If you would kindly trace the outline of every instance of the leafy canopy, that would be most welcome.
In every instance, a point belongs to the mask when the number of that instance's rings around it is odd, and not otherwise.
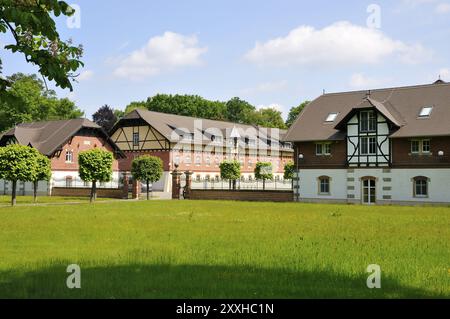
[[[163,161],[158,157],[145,155],[135,158],[132,163],[131,173],[134,179],[142,181],[151,182],[156,182],[160,180],[162,176],[163,170]]]
[[[295,170],[294,162],[290,161],[291,162],[286,163],[284,167],[284,179],[292,180],[294,178]]]
[[[256,179],[269,180],[273,179],[272,164],[273,163],[267,162],[258,162],[255,167],[254,173]]]
[[[35,149],[27,146],[16,144],[12,144],[5,147],[0,147],[0,177],[9,181],[35,181],[37,174],[37,159],[41,154]]]
[[[7,78],[11,85],[4,97],[0,99],[0,132],[12,127],[17,123],[36,121],[59,119],[68,119],[83,117],[83,113],[73,102],[66,98],[62,99],[58,99],[55,92],[51,90],[45,90],[43,82],[34,75],[26,75],[21,73],[17,73]]]
[[[78,156],[79,168],[79,175],[82,180],[88,182],[108,182],[112,180],[112,176],[113,153],[95,148],[91,150],[80,152]]]
[[[49,158],[39,153],[38,154],[36,160],[36,173],[33,181],[46,181],[50,180],[52,174],[51,170],[51,166]]]
[[[68,88],[73,91],[71,80],[77,76],[74,74],[83,64],[80,60],[83,53],[83,46],[73,46],[71,40],[65,41],[61,40],[56,28],[54,17],[58,17],[62,15],[69,16],[73,15],[75,10],[69,6],[66,2],[57,0],[2,0],[0,3],[0,33],[10,33],[15,41],[4,47],[14,53],[22,53],[28,63],[35,65],[39,68],[39,73],[49,80],[55,81],[56,85],[62,88]],[[9,83],[5,80],[0,78],[0,92],[5,91]]]
[[[225,180],[229,180],[233,181],[239,179],[241,174],[241,169],[239,161],[233,160],[235,161],[223,161],[220,165],[220,170],[221,178]]]
[[[117,121],[117,117],[114,111],[110,106],[106,105],[105,105],[101,107],[93,114],[93,121],[100,126],[107,132],[109,132]]]

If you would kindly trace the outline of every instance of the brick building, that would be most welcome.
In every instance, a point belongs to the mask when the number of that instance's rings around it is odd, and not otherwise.
[[[47,121],[20,124],[9,130],[0,136],[0,147],[15,143],[30,146],[35,148],[41,153],[47,156],[51,161],[52,177],[49,183],[45,182],[39,182],[38,192],[42,194],[50,193],[53,187],[90,187],[90,183],[85,183],[80,180],[78,173],[78,156],[79,152],[95,148],[107,150],[114,153],[115,159],[113,165],[113,181],[98,187],[109,187],[113,188],[118,187],[120,177],[118,159],[124,157],[123,153],[120,150],[112,141],[106,132],[98,125],[86,119],[73,119],[71,120]],[[32,183],[18,183],[18,194],[24,195],[32,193]],[[11,190],[10,182],[1,180],[0,183],[0,194],[8,194]]]

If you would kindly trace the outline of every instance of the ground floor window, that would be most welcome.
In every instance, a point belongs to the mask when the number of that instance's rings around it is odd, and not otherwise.
[[[419,176],[414,178],[414,197],[428,197],[428,179],[427,177]]]
[[[327,176],[322,176],[318,178],[319,184],[319,194],[323,195],[327,195],[330,194],[330,178]]]

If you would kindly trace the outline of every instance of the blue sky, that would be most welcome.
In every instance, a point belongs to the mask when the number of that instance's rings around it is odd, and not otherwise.
[[[209,99],[227,100],[236,95],[257,106],[276,106],[286,115],[289,108],[305,100],[317,97],[324,89],[328,92],[429,83],[437,79],[438,74],[450,82],[450,0],[346,1],[293,1],[175,0],[156,1],[80,0],[69,3],[78,5],[81,10],[79,20],[68,21],[79,27],[69,28],[65,17],[57,21],[62,39],[73,38],[74,43],[83,43],[85,68],[81,72],[80,82],[74,84],[74,92],[70,93],[66,90],[57,90],[59,97],[70,96],[89,118],[96,109],[105,104],[122,109],[131,101],[142,100],[157,93],[198,94]],[[25,63],[22,56],[13,55],[0,48],[5,76],[15,72],[35,72],[36,68]],[[0,47],[11,39],[1,36]]]

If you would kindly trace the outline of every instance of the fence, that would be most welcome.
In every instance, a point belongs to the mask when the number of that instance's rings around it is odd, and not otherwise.
[[[264,184],[262,180],[236,180],[236,189],[239,190],[281,190],[292,191],[292,180],[279,180],[265,180],[265,189],[263,186]],[[213,180],[204,179],[200,180],[194,179],[192,182],[192,189],[207,190],[226,190],[230,189],[230,185],[229,181],[225,180],[221,180],[211,179]],[[186,185],[184,179],[182,179],[182,186]]]

